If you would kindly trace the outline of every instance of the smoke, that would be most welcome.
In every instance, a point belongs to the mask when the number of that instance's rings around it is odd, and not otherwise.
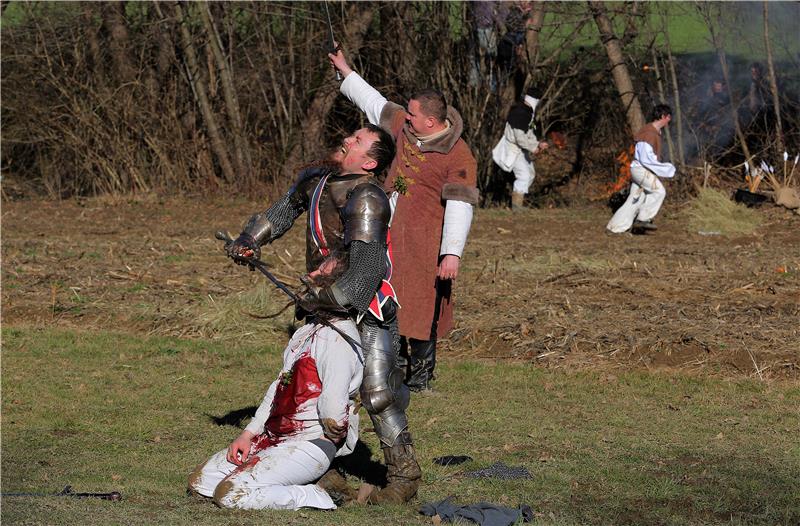
[[[733,103],[743,130],[748,134],[748,145],[753,139],[752,153],[758,157],[765,141],[753,136],[768,133],[769,126],[762,124],[760,128],[756,120],[767,121],[766,115],[772,111],[767,78],[767,57],[764,41],[763,2],[727,2],[723,5],[717,4],[721,15],[719,19],[714,18],[716,29],[722,36],[727,60],[730,86],[725,84],[718,57],[714,51],[677,56],[683,126],[682,131],[686,161],[731,159],[737,162],[741,159],[741,152],[735,140],[735,126],[731,109]],[[790,77],[795,83],[800,59],[800,34],[797,30],[797,22],[800,18],[800,3],[769,2],[768,7],[770,44],[781,91],[786,91],[788,82],[780,82]],[[763,74],[753,76],[752,69],[755,62],[761,65]],[[673,138],[677,136],[676,123],[674,118],[671,125]],[[697,37],[711,39],[708,33]],[[729,86],[733,96],[733,102],[729,96]],[[674,99],[667,102],[674,107]]]

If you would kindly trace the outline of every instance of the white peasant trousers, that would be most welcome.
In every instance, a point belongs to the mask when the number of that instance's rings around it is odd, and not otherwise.
[[[513,193],[527,194],[535,178],[535,171],[533,163],[528,160],[528,157],[523,151],[516,159],[511,168],[515,178],[513,185]]]
[[[656,175],[642,167],[631,166],[631,186],[629,195],[626,201],[614,214],[605,228],[614,233],[625,232],[631,228],[635,220],[644,221],[650,221],[656,216],[662,205],[666,195],[665,188]]]
[[[213,497],[216,504],[224,508],[253,509],[276,509],[295,510],[305,507],[324,509],[336,509],[335,505],[329,495],[319,486],[309,483],[321,477],[328,470],[330,462],[325,453],[316,445],[307,441],[293,441],[278,444],[252,454],[244,466],[236,466],[226,460],[227,448],[213,455],[200,469],[199,475],[190,477],[190,488],[203,496]]]

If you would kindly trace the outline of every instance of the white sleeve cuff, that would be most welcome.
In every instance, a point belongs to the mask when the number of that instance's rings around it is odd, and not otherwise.
[[[353,72],[347,75],[340,86],[341,93],[362,110],[371,124],[378,125],[383,108],[388,100],[363,79],[358,73]]]
[[[466,243],[471,224],[473,213],[473,206],[463,201],[447,200],[446,202],[440,255],[454,255],[461,257]]]

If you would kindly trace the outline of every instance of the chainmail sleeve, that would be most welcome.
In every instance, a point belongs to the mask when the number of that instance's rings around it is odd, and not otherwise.
[[[337,293],[341,293],[347,299],[348,306],[352,306],[362,313],[367,311],[371,302],[387,273],[387,259],[386,244],[378,241],[369,242],[354,241],[350,243],[349,267],[334,284]]]
[[[305,207],[302,201],[296,193],[296,188],[291,188],[293,189],[282,197],[266,210],[264,214],[267,219],[273,226],[271,240],[278,238],[290,229],[296,219],[305,211]]]
[[[244,226],[243,233],[251,235],[261,246],[278,238],[290,229],[294,222],[308,207],[308,188],[319,176],[319,170],[306,169],[300,173],[297,180],[287,193],[269,207],[266,211],[253,215]]]

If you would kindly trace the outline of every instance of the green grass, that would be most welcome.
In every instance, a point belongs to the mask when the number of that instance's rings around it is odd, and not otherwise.
[[[797,384],[764,383],[633,372],[615,375],[544,370],[522,364],[456,363],[443,356],[435,393],[413,396],[409,414],[425,479],[418,498],[411,505],[382,508],[346,508],[333,512],[246,512],[219,510],[210,503],[184,495],[185,477],[196,464],[227,444],[239,431],[231,426],[217,426],[208,418],[257,404],[280,364],[280,350],[261,346],[161,338],[143,338],[106,332],[83,333],[18,327],[3,330],[2,435],[2,491],[58,491],[69,483],[78,491],[122,491],[121,503],[50,498],[2,498],[3,524],[196,524],[391,525],[430,524],[416,512],[420,503],[455,495],[464,503],[484,500],[513,506],[528,502],[539,515],[536,524],[796,524],[800,519],[800,448],[796,439],[800,423],[800,388]],[[459,472],[488,466],[496,461],[528,467],[532,480],[503,481],[466,479]],[[444,454],[468,454],[476,460],[462,467],[438,467],[431,460]],[[361,435],[373,452],[377,450],[373,433]]]

